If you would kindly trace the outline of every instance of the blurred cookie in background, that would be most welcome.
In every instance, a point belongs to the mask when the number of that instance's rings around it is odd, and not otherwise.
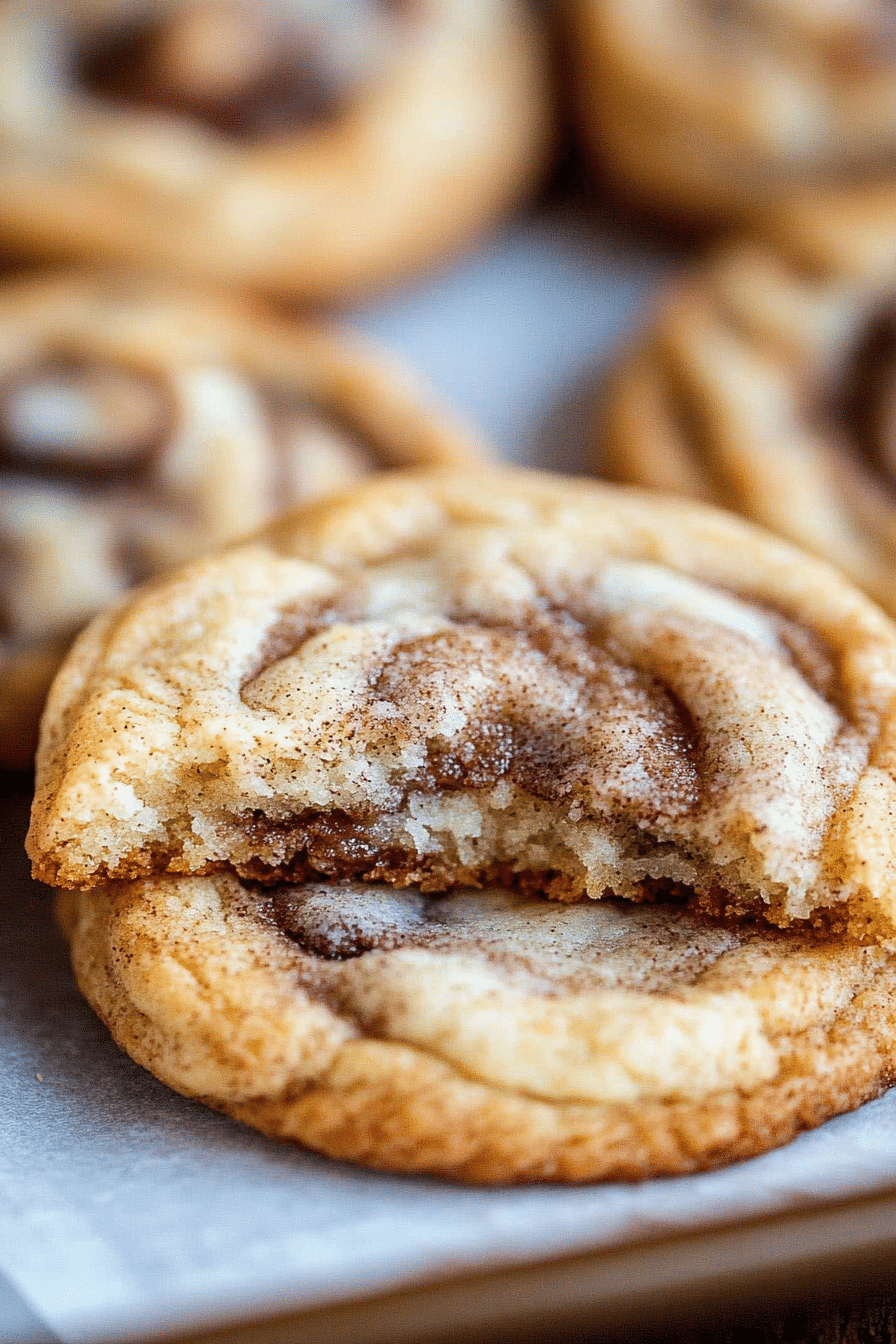
[[[896,613],[896,189],[888,192],[825,195],[794,200],[765,221],[764,241],[734,243],[712,255],[705,269],[681,283],[611,377],[608,402],[602,414],[599,468],[619,479],[714,502],[741,512],[837,563],[887,609]]]
[[[0,7],[0,245],[16,256],[111,260],[167,269],[301,299],[347,298],[428,264],[464,245],[538,180],[550,155],[552,112],[543,36],[519,0],[90,0],[11,0]]]
[[[631,201],[676,222],[703,227],[751,217],[784,192],[802,185],[838,185],[896,180],[896,11],[884,0],[630,0],[571,0],[579,130],[600,169]]]
[[[288,324],[259,309],[122,277],[68,275],[7,281],[0,296],[0,765],[27,766],[34,753],[37,723],[49,682],[73,634],[97,611],[143,579],[260,526],[283,507],[327,493],[384,467],[424,464],[468,465],[480,459],[476,439],[431,402],[406,373],[355,339],[324,327]]]

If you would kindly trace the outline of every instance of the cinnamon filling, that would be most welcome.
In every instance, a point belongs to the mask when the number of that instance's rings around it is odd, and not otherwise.
[[[558,906],[539,898],[497,888],[483,892],[460,889],[445,897],[352,883],[317,883],[301,887],[283,887],[257,895],[258,909],[303,950],[324,962],[350,961],[371,952],[389,952],[404,948],[423,948],[446,953],[471,951],[509,969],[525,970],[566,989],[615,980],[620,970],[606,964],[624,950],[628,975],[635,977],[632,987],[647,988],[657,978],[663,985],[692,983],[720,951],[751,935],[742,925],[734,936],[721,924],[696,923],[682,911],[678,924],[670,925],[660,911],[611,900],[596,904]],[[657,964],[656,929],[662,928],[663,962],[661,973]]]
[[[308,811],[297,817],[275,822],[258,814],[246,815],[239,822],[243,838],[242,855],[223,865],[210,865],[205,872],[218,868],[235,871],[242,879],[267,885],[285,882],[303,883],[324,877],[337,881],[379,882],[402,888],[417,886],[425,893],[444,892],[459,886],[475,888],[496,884],[519,891],[542,894],[558,900],[578,899],[586,894],[585,880],[551,869],[520,868],[510,859],[485,858],[480,862],[465,861],[450,845],[443,851],[422,852],[393,842],[386,827],[372,818],[354,817],[340,811],[320,812]]]
[[[328,122],[343,112],[370,70],[382,64],[390,35],[386,0],[345,0],[322,18],[319,6],[270,0],[196,0],[138,14],[101,35],[82,51],[75,70],[78,80],[89,92],[122,104],[156,110],[191,119],[230,139],[252,141]]]
[[[324,956],[350,957],[386,944],[355,940],[356,950],[330,950],[282,921],[281,915],[303,901],[305,892],[325,880],[361,893],[375,888],[361,884],[380,884],[403,892],[410,888],[419,893],[418,901],[434,898],[433,910],[442,908],[438,901],[456,890],[479,890],[498,887],[512,899],[546,899],[553,904],[571,905],[589,898],[586,875],[546,868],[527,867],[508,859],[466,864],[452,851],[423,853],[384,842],[378,822],[335,812],[310,814],[275,824],[257,815],[242,818],[247,849],[245,860],[209,865],[203,871],[228,870],[272,894],[279,923],[309,950]],[[679,905],[718,921],[766,918],[768,911],[759,897],[724,889],[713,881],[699,887],[669,878],[644,877],[621,881],[619,888],[608,886],[600,893],[606,900],[624,893],[626,900],[646,905]],[[649,856],[650,843],[642,837],[643,855]],[[278,864],[272,857],[278,852],[288,857]],[[252,850],[269,854],[267,862]]]

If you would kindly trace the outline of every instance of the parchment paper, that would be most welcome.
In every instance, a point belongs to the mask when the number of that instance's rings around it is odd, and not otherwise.
[[[60,1338],[67,1341],[123,1339],[341,1298],[437,1273],[590,1247],[896,1185],[896,1092],[797,1141],[786,1149],[719,1173],[629,1187],[472,1190],[432,1181],[375,1175],[281,1146],[170,1092],[119,1052],[75,990],[62,943],[52,924],[47,894],[28,880],[21,846],[29,800],[22,791],[0,802],[0,998],[0,1269],[12,1286],[0,1288],[0,1340]],[[554,205],[523,219],[451,271],[357,315],[361,324],[412,359],[439,389],[518,461],[582,470],[587,460],[585,436],[596,376],[650,294],[680,259],[657,244],[622,242],[622,233],[582,211]]]

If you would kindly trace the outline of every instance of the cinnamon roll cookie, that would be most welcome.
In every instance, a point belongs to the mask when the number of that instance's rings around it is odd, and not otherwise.
[[[723,513],[563,478],[509,473],[385,476],[280,522],[261,536],[141,590],[94,622],[80,638],[56,680],[44,719],[29,847],[36,877],[56,887],[90,888],[111,881],[225,873],[265,884],[346,879],[419,886],[427,892],[488,883],[513,884],[567,901],[611,894],[640,900],[672,891],[718,913],[762,916],[781,926],[813,919],[866,940],[892,940],[896,931],[896,627],[836,572]]]
[[[612,376],[601,432],[598,466],[616,478],[719,503],[739,511],[838,564],[891,613],[896,610],[896,191],[878,194],[874,211],[866,195],[805,196],[768,221],[764,243],[744,242],[719,251],[703,270],[680,285]]]
[[[287,324],[263,312],[126,278],[67,276],[5,282],[0,298],[0,763],[29,765],[36,744],[37,721],[50,680],[71,637],[98,609],[120,597],[132,584],[263,524],[279,509],[344,485],[384,466],[436,463],[458,466],[476,460],[476,443],[387,360],[331,329]]]
[[[305,299],[344,297],[430,262],[464,243],[540,176],[551,138],[547,77],[540,35],[521,0],[66,0],[9,0],[0,7],[0,243],[17,256],[51,256],[150,265]]]
[[[892,162],[896,139],[896,20],[885,0],[668,0],[572,0],[580,133],[605,173],[637,203],[686,223],[711,224],[761,214],[771,200],[803,184],[830,186],[894,181]]]

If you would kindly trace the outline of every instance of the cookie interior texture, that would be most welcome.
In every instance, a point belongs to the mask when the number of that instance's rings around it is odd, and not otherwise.
[[[61,894],[59,908],[81,988],[121,1045],[165,1082],[271,1134],[373,1166],[481,1181],[627,1179],[699,1169],[764,1151],[880,1092],[893,1077],[896,970],[887,953],[811,932],[710,923],[679,905],[603,901],[564,905],[499,889],[457,890],[445,895],[345,882],[261,888],[221,873],[207,878],[162,878]]]
[[[229,871],[264,884],[326,876],[441,889],[498,882],[566,899],[611,895],[649,900],[672,890],[716,911],[763,913],[776,924],[821,917],[868,939],[893,937],[893,700],[896,683],[896,632],[882,614],[830,570],[724,515],[608,488],[514,472],[487,477],[384,477],[141,594],[84,634],[57,682],[45,721],[29,847],[38,877],[71,888],[152,874]]]

